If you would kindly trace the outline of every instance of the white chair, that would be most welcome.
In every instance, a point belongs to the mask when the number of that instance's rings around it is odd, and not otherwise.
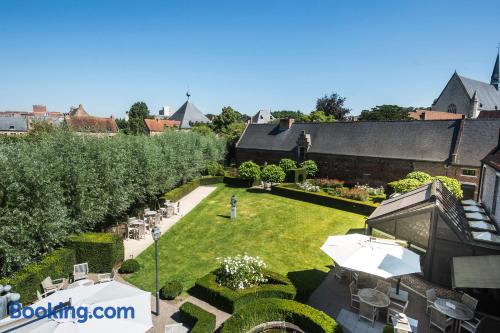
[[[464,329],[469,332],[471,333],[475,333],[483,320],[484,320],[484,317],[481,318],[475,317],[474,318],[468,321],[461,321],[460,324],[460,331],[461,333],[463,328]]]
[[[111,273],[103,273],[97,274],[97,277],[98,283],[102,283],[109,282],[113,281],[117,273],[117,270],[113,268]]]
[[[404,303],[401,303],[392,301],[387,309],[387,318],[386,320],[387,324],[392,324],[392,322],[391,318],[396,316],[400,313],[405,313],[406,310],[409,304],[409,300]]]
[[[52,280],[50,276],[48,276],[41,282],[42,288],[43,286],[44,293],[52,293],[58,290],[59,290],[63,289],[65,281],[65,279],[64,278],[56,279]]]
[[[375,307],[363,302],[364,301],[359,301],[360,305],[359,312],[358,321],[362,318],[367,320],[371,322],[373,328],[377,311]]]
[[[461,298],[461,302],[471,309],[471,310],[475,311],[476,308],[478,304],[478,300],[475,298],[465,293],[463,293]]]
[[[187,331],[181,323],[177,323],[173,324],[169,324],[165,325],[165,333],[183,333],[187,332]]]
[[[73,278],[74,281],[85,279],[88,277],[89,270],[88,265],[88,263],[82,263],[80,264],[74,265]]]
[[[352,280],[349,286],[351,298],[351,307],[356,308],[354,309],[359,309],[359,306],[360,300],[358,295],[358,291],[355,285],[355,282],[353,281]],[[358,305],[356,306],[355,306],[357,302]]]
[[[430,315],[429,328],[433,326],[438,329],[442,332],[446,332],[449,328],[453,328],[454,319],[448,317],[437,310],[434,306],[429,306],[430,311]]]
[[[40,293],[40,291],[38,290],[36,291],[37,299],[40,300],[41,300],[46,297],[52,294],[53,293],[57,291],[55,290],[48,292]]]
[[[437,298],[436,289],[433,288],[431,289],[426,290],[426,313],[428,313],[431,306],[433,306],[433,305]]]

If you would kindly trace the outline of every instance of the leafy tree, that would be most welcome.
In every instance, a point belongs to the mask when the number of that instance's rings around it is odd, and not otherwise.
[[[410,107],[403,107],[396,105],[381,105],[375,107],[370,110],[363,110],[359,116],[358,120],[363,121],[376,121],[399,120],[412,120],[407,113],[415,109]]]
[[[241,164],[238,169],[238,173],[240,178],[254,181],[260,179],[261,175],[261,171],[259,166],[255,163],[252,161],[246,161]]]
[[[290,171],[297,168],[296,162],[291,159],[283,158],[285,159],[281,159],[279,163],[279,167],[281,167],[287,176],[288,174],[289,176]]]
[[[145,102],[135,102],[131,107],[129,111],[129,117],[128,124],[129,130],[128,130],[130,134],[138,135],[139,134],[148,134],[147,126],[143,120],[149,118],[149,110]]]
[[[266,182],[271,183],[280,183],[284,181],[286,175],[282,168],[276,165],[272,164],[271,164],[264,167],[261,174],[261,179]]]
[[[316,106],[316,111],[323,111],[326,116],[331,116],[337,120],[342,120],[346,119],[349,114],[351,110],[343,106],[347,98],[339,96],[337,93],[333,93],[329,95],[325,95],[317,99]]]
[[[444,176],[437,176],[433,177],[428,174],[423,172],[416,171],[408,174],[406,178],[388,183],[397,193],[406,193],[435,180],[439,180],[453,195],[459,199],[463,199],[463,192],[459,181],[453,178],[448,177]]]
[[[334,117],[332,116],[328,116],[322,111],[312,111],[309,115],[305,115],[303,118],[303,121],[306,122],[331,122],[335,121]]]
[[[271,112],[271,115],[276,119],[288,119],[292,118],[296,120],[297,121],[304,121],[305,114],[298,110],[296,111],[280,110],[282,111],[275,111]]]
[[[214,133],[212,129],[209,125],[202,123],[197,123],[193,125],[191,130],[196,133],[199,133],[203,135],[211,135]]]
[[[216,133],[221,133],[225,131],[231,124],[235,123],[242,122],[242,115],[231,107],[227,106],[222,108],[222,112],[218,115],[213,118],[211,125],[213,129]]]
[[[116,121],[117,126],[120,132],[121,132],[125,134],[129,134],[129,123],[123,118],[117,118]]]
[[[224,166],[218,162],[216,161],[212,161],[214,162],[210,162],[207,167],[207,171],[208,175],[215,176],[224,176]]]
[[[315,161],[311,160],[305,160],[307,161],[303,161],[300,165],[301,168],[305,168],[307,176],[315,176],[319,170],[317,165]]]

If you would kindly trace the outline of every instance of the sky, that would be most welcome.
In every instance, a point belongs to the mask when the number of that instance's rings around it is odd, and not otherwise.
[[[165,104],[176,110],[186,99],[185,93],[189,88],[192,102],[205,113],[219,113],[222,107],[229,105],[241,112],[252,115],[261,109],[312,111],[318,97],[335,92],[347,98],[346,104],[354,114],[377,105],[431,106],[455,70],[461,75],[489,82],[500,37],[500,0],[464,1],[411,1],[403,0],[359,1],[307,0],[199,1],[191,0],[147,1],[0,0],[0,110],[31,110],[32,104],[44,104],[52,111],[68,112],[70,106],[82,103],[91,115],[123,117],[125,111],[136,101],[145,101],[154,115]]]

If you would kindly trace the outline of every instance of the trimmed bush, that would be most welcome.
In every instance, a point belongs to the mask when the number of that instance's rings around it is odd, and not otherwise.
[[[457,199],[462,199],[463,197],[463,190],[462,190],[460,182],[456,179],[444,176],[436,176],[435,179],[440,181]]]
[[[290,300],[271,298],[254,301],[239,309],[224,323],[221,333],[242,333],[246,332],[260,324],[272,321],[284,321],[296,325],[306,332],[323,333],[341,332],[340,325],[333,319],[324,313],[305,304]]]
[[[175,299],[178,296],[182,293],[183,289],[183,287],[181,283],[177,281],[170,281],[172,282],[167,282],[160,290],[160,295],[162,299],[171,300]]]
[[[284,158],[285,159],[281,159],[278,165],[280,166],[285,173],[287,177],[290,177],[291,173],[292,170],[297,168],[296,162],[290,159]]]
[[[210,163],[209,163],[207,167],[207,171],[208,175],[213,176],[224,176],[225,173],[224,166],[218,162],[214,161]]]
[[[140,266],[137,260],[133,259],[128,259],[123,262],[119,270],[119,273],[124,274],[130,274],[139,271],[140,267]]]
[[[284,181],[286,176],[285,173],[282,168],[276,165],[271,164],[264,167],[261,174],[261,179],[266,182],[273,183],[280,183]]]
[[[40,262],[31,264],[19,271],[9,278],[4,278],[0,280],[0,284],[10,284],[15,292],[19,293],[21,296],[20,302],[24,304],[31,303],[37,299],[36,290],[41,291],[41,281],[49,276],[53,279],[66,278],[72,273],[75,262],[75,254],[72,248],[60,248],[43,257]]]
[[[211,185],[223,182],[224,177],[220,176],[206,176],[208,177],[203,177],[195,179],[168,192],[161,196],[160,199],[169,200],[175,202],[182,198],[200,186]]]
[[[303,162],[300,165],[301,168],[305,168],[307,171],[307,175],[311,177],[316,175],[317,174],[319,170],[317,165],[315,161],[311,160],[307,160]]]
[[[258,298],[275,298],[294,299],[297,292],[291,281],[286,277],[270,271],[265,271],[265,276],[268,280],[267,283],[245,289],[233,290],[229,288],[222,286],[217,283],[217,276],[212,272],[197,280],[194,287],[190,292],[199,298],[218,308],[230,313],[253,301]]]
[[[190,333],[211,333],[215,330],[216,324],[216,316],[213,314],[206,311],[200,307],[190,302],[186,302],[180,306],[180,317],[182,322],[191,327]]]
[[[246,161],[241,164],[238,169],[238,173],[240,178],[251,181],[253,182],[261,178],[261,171],[259,166],[255,163],[251,161]]]
[[[75,235],[70,237],[70,247],[74,249],[76,262],[81,263],[87,262],[89,266],[89,271],[95,273],[100,273],[111,272],[116,263],[124,260],[124,248],[122,236],[111,233],[84,233],[86,234]]]
[[[433,178],[432,176],[424,172],[418,171],[414,171],[407,174],[406,178],[409,179],[415,179],[421,182],[422,183],[427,183],[432,182]]]

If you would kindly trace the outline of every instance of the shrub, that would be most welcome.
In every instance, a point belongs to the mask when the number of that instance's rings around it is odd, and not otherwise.
[[[36,300],[36,291],[41,289],[41,281],[49,276],[53,279],[66,278],[72,273],[75,262],[75,255],[73,249],[67,248],[60,248],[43,257],[40,262],[28,265],[8,278],[0,279],[0,284],[10,284],[15,292],[19,293],[21,297],[20,301],[24,304],[30,303]]]
[[[216,317],[214,314],[210,313],[198,306],[190,302],[186,302],[180,306],[180,315],[181,321],[187,325],[192,327],[190,331],[192,333],[211,333],[215,330],[216,324]]]
[[[303,162],[300,165],[301,168],[305,168],[307,171],[307,175],[311,177],[317,174],[319,170],[317,165],[315,161],[311,160],[307,160]]]
[[[406,179],[406,178],[401,180],[388,183],[388,185],[392,187],[394,191],[400,193],[404,193],[409,192],[423,185],[422,182],[419,181],[415,179]]]
[[[210,185],[223,182],[224,177],[220,176],[206,176],[208,177],[203,177],[195,179],[168,192],[161,196],[160,199],[173,201],[175,202],[182,198],[200,186],[205,185]]]
[[[344,186],[344,181],[338,180],[338,179],[318,178],[320,179],[316,179],[312,180],[313,184],[324,188],[339,188]]]
[[[133,259],[128,259],[123,262],[119,270],[119,273],[124,274],[130,274],[139,271],[140,267],[140,266],[137,260]]]
[[[251,329],[260,324],[272,321],[285,321],[296,325],[306,332],[325,333],[339,332],[338,324],[330,317],[323,312],[301,303],[295,301],[282,299],[268,298],[254,301],[239,309],[224,323],[221,333],[242,333],[247,332]]]
[[[410,172],[405,178],[410,179],[415,179],[425,184],[426,183],[432,182],[433,178],[432,176],[424,172],[418,171],[412,171],[414,172]]]
[[[361,201],[367,201],[368,199],[368,194],[366,190],[362,188],[351,188],[353,189],[345,188],[340,188],[340,196],[346,198]]]
[[[258,180],[261,176],[261,171],[259,166],[255,163],[251,161],[246,161],[241,164],[238,169],[239,177],[246,180],[254,181]]]
[[[369,194],[367,195],[376,196],[380,196],[384,194],[385,192],[384,186],[383,188],[382,186],[375,188],[371,187],[367,185],[355,185],[355,188],[364,190]]]
[[[437,176],[434,178],[438,180],[458,199],[462,199],[463,197],[463,193],[460,182],[457,180],[453,178],[442,176]]]
[[[224,176],[225,173],[224,166],[218,162],[214,161],[212,162],[210,162],[207,167],[207,171],[208,175],[213,176]]]
[[[279,165],[288,177],[292,169],[296,169],[297,167],[296,162],[290,159],[284,158],[285,159],[281,159],[278,165]]]
[[[271,164],[266,166],[265,166],[262,171],[261,178],[263,181],[271,183],[280,183],[284,181],[285,177],[286,176],[284,171],[280,167],[276,165]]]
[[[267,298],[271,297],[275,298],[294,299],[297,293],[296,289],[290,280],[286,277],[276,273],[266,270],[264,273],[267,283],[243,289],[234,290],[221,285],[217,281],[217,277],[214,272],[210,273],[199,279],[195,283],[195,287],[190,292],[195,296],[218,308],[230,313],[255,300],[259,298]]]
[[[162,299],[171,300],[175,299],[178,296],[182,293],[183,289],[183,287],[181,283],[177,281],[170,281],[172,282],[167,282],[160,290],[160,295]]]
[[[266,266],[263,260],[258,257],[254,257],[246,255],[238,255],[234,257],[225,257],[220,260],[220,267],[215,272],[217,278],[217,282],[221,285],[233,289],[243,289],[267,282],[263,272]]]
[[[94,273],[99,273],[110,272],[118,261],[122,261],[124,258],[124,250],[123,239],[119,235],[111,233],[88,233],[84,234],[76,235],[70,237],[70,247],[74,249],[76,262],[80,263],[87,262],[89,266],[89,270]]]

